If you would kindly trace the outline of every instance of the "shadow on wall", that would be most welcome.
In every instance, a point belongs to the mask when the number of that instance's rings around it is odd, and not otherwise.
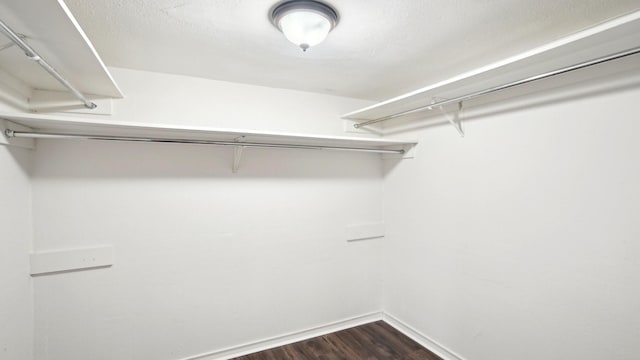
[[[0,103],[9,107],[12,108],[18,109],[22,111],[27,111],[29,105],[26,98],[19,95],[20,91],[11,87],[10,84],[0,80],[0,82],[4,88],[0,90]]]
[[[34,176],[40,178],[149,178],[153,177],[178,178],[222,178],[235,179],[262,178],[376,178],[382,176],[382,165],[377,154],[314,150],[265,149],[248,148],[244,151],[238,172],[234,174],[232,170],[234,152],[232,147],[221,147],[201,145],[140,143],[108,141],[74,140],[38,140],[37,146]]]
[[[33,161],[32,150],[27,149],[18,147],[10,146],[6,146],[8,152],[15,161],[16,164],[18,164],[23,173],[27,176],[31,176],[33,173]]]
[[[599,65],[595,67],[580,70],[531,83],[464,102],[464,107],[461,118],[464,121],[472,121],[506,113],[591,97],[596,97],[603,94],[640,87],[640,56],[636,55],[625,59]],[[450,126],[440,111],[434,110],[422,112],[422,119],[417,114],[406,120],[389,121],[385,125],[385,135],[394,135],[443,125]],[[457,105],[453,104],[445,108],[446,114],[455,110]],[[456,131],[452,128],[452,135],[457,136]]]

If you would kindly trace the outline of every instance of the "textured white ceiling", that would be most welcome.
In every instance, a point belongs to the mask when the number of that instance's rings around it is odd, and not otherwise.
[[[601,22],[640,9],[640,1],[636,0],[365,0],[328,0],[340,12],[341,22],[325,42],[304,53],[286,40],[269,22],[268,12],[277,0],[65,0],[68,6],[108,66],[187,75],[213,79],[318,92],[380,101],[543,44]]]

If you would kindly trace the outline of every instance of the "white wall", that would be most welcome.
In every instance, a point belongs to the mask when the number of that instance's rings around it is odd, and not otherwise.
[[[515,106],[520,99],[466,112],[466,137],[460,138],[452,127],[445,125],[414,131],[421,141],[417,158],[387,167],[384,188],[384,212],[388,226],[385,244],[384,308],[387,312],[469,360],[597,359],[636,360],[640,351],[640,196],[640,143],[636,137],[640,129],[638,102],[640,91],[637,80],[634,86],[608,91],[603,83],[589,84],[591,95],[570,97],[586,90],[579,85],[555,94],[546,92],[545,99],[557,99],[539,104],[535,94],[525,101],[535,105]]]
[[[381,220],[382,166],[377,155],[368,154],[267,149],[247,149],[238,174],[231,174],[232,149],[187,145],[58,141],[39,141],[33,180],[35,249],[39,251],[114,244],[116,257],[114,267],[36,277],[36,358],[40,360],[107,359],[178,359],[276,336],[380,310],[379,240],[346,243],[343,233],[346,225]],[[239,85],[246,90],[231,96],[236,84],[217,88],[218,82],[116,69],[114,75],[130,102],[116,108],[120,120],[193,123],[203,121],[218,96],[229,98],[239,105],[239,113],[262,112],[265,117],[238,118],[231,108],[214,110],[221,114],[207,125],[282,131],[337,132],[341,124],[326,114],[358,107],[361,101]],[[295,99],[306,98],[308,117],[299,118],[297,111],[289,112],[280,101],[268,103],[265,98]],[[209,89],[210,102],[187,104],[194,81]]]
[[[31,280],[29,274],[29,254],[32,242],[31,203],[31,186],[28,176],[32,155],[30,150],[0,145],[0,188],[4,189],[0,203],[0,227],[1,231],[0,240],[0,359],[32,359],[33,339],[33,296]]]
[[[30,178],[33,157],[32,150],[0,144],[0,188],[3,192],[0,198],[0,359],[33,359],[34,318],[33,313],[33,291],[31,279],[29,275],[29,253],[31,249],[33,236],[32,225],[32,192]],[[18,109],[5,105],[0,102],[0,107],[4,111],[14,111]],[[4,94],[10,93],[0,90]]]
[[[504,103],[466,114],[475,119],[466,123],[467,137],[462,139],[447,125],[415,131],[421,138],[417,159],[388,164],[384,172],[376,155],[248,149],[239,174],[231,174],[232,149],[176,145],[46,141],[38,142],[33,179],[35,247],[37,251],[114,244],[117,263],[111,268],[36,277],[36,359],[179,359],[383,309],[470,360],[598,358],[632,359],[640,350],[635,340],[640,334],[640,272],[637,219],[640,209],[638,147],[632,136],[639,130],[633,105],[640,93],[637,86],[525,107]],[[363,105],[363,101],[134,71],[114,68],[114,75],[128,97],[116,107],[114,119],[340,135],[342,128],[338,115]],[[342,234],[345,225],[382,219],[389,224],[385,240],[346,243]],[[29,222],[29,202],[25,202],[22,216],[12,206],[5,219]],[[23,169],[10,164],[21,185],[26,185]],[[12,164],[23,155],[12,155],[1,162]],[[29,306],[16,307],[27,320]],[[28,188],[14,196],[28,199]],[[22,256],[29,248],[11,252]]]
[[[167,123],[241,129],[290,132],[300,132],[308,134],[344,135],[343,125],[340,115],[373,104],[369,101],[306,92],[257,86],[175,75],[148,72],[117,68],[110,68],[111,73],[125,95],[124,99],[115,101],[115,109],[111,120],[157,123]],[[359,134],[348,134],[355,137]]]

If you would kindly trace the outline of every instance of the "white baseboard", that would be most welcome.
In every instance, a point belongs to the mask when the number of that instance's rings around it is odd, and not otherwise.
[[[383,319],[383,312],[375,312],[366,314],[307,329],[257,341],[250,343],[183,358],[182,360],[223,360],[241,356],[289,344],[338,331],[357,326],[381,320]]]
[[[179,360],[224,360],[241,356],[297,342],[319,336],[381,320],[385,322],[440,357],[445,360],[466,360],[459,355],[395,317],[385,312],[374,312],[371,313],[349,318],[323,325],[274,337],[219,350],[187,357]]]
[[[436,341],[418,331],[397,318],[387,313],[383,313],[383,320],[388,324],[404,334],[443,359],[446,360],[465,360],[462,357]]]

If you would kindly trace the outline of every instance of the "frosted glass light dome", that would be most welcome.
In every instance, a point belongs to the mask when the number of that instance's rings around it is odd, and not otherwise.
[[[327,5],[316,1],[298,0],[292,0],[279,5],[271,12],[271,19],[275,26],[282,31],[287,39],[305,51],[310,47],[318,44],[325,40],[328,34],[337,24],[338,19],[336,11]]]

